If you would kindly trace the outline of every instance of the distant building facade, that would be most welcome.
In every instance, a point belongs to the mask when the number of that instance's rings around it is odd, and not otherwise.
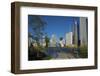
[[[65,36],[66,40],[66,46],[74,44],[73,43],[73,32],[68,32],[70,33],[66,33],[66,38]]]
[[[36,40],[35,40],[31,37],[29,37],[28,40],[28,47],[32,46],[37,47],[37,45]]]
[[[44,47],[46,46],[45,37],[44,35],[40,40],[40,45]]]
[[[80,44],[83,45],[87,45],[88,43],[88,22],[86,17],[80,17]]]
[[[50,41],[50,45],[48,46],[52,47],[56,47],[57,42],[56,35],[52,34]]]

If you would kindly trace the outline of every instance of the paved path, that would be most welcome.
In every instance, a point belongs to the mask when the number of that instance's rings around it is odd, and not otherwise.
[[[48,48],[46,52],[48,56],[49,55],[53,57],[53,59],[67,59],[76,58],[74,53],[71,51],[75,51],[74,50],[66,48]]]
[[[75,58],[73,54],[72,53],[68,53],[60,52],[62,53],[58,53],[58,57],[56,58],[61,59],[59,58],[64,59],[68,59]]]

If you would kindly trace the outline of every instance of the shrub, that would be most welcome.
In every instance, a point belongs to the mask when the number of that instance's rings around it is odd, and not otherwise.
[[[88,56],[88,47],[85,45],[81,45],[83,46],[80,46],[79,50],[80,48],[80,57],[83,58],[87,58]]]
[[[46,49],[45,48],[41,46],[36,46],[38,47],[34,47],[34,50],[42,52]]]
[[[70,48],[78,48],[78,46],[76,45],[68,45],[65,47]]]
[[[53,58],[50,56],[48,56],[42,59],[47,60],[49,60]]]

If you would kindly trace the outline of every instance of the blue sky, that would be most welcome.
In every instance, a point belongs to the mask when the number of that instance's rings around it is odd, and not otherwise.
[[[79,24],[79,17],[75,17],[63,16],[41,16],[41,19],[47,23],[47,24],[44,30],[46,32],[49,37],[51,37],[52,34],[55,34],[57,38],[64,37],[65,37],[65,34],[72,31],[72,29],[74,22],[74,18]],[[31,26],[28,26],[29,33],[30,32],[32,32],[32,30]],[[29,19],[27,20],[30,20],[32,15],[28,17]]]

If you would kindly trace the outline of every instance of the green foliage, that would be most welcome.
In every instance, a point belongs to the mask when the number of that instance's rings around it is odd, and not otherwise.
[[[80,45],[80,57],[83,58],[87,58],[88,56],[88,49],[86,45],[82,45],[81,47]]]
[[[70,48],[78,48],[78,46],[76,45],[68,45],[65,47]]]
[[[37,46],[33,47],[34,49],[34,51],[43,51],[45,49],[41,46]]]
[[[43,59],[45,60],[49,60],[53,58],[50,56],[48,56]]]
[[[79,52],[80,59],[81,58],[87,58],[88,56],[88,49],[87,45],[81,45],[80,47],[76,46],[78,45],[72,45],[74,46],[70,45],[67,45],[66,48],[71,48],[78,49],[79,48]]]
[[[60,37],[60,40],[63,40],[63,37]]]
[[[45,37],[46,46],[47,48],[50,40],[48,36]]]
[[[72,48],[72,46],[68,45],[67,44],[66,48]]]

